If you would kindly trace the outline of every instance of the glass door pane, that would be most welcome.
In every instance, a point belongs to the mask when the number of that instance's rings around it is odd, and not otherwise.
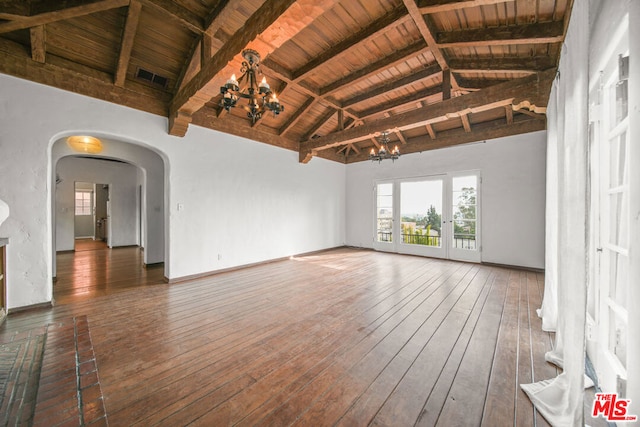
[[[447,205],[444,201],[446,182],[446,177],[441,176],[432,178],[424,178],[420,180],[406,180],[400,182],[399,191],[399,201],[400,205],[399,214],[400,227],[397,231],[402,235],[398,245],[398,251],[403,253],[443,258],[447,258],[446,230],[443,219],[446,214],[444,210]]]
[[[383,183],[377,185],[376,222],[376,242],[392,242],[393,240],[392,232],[393,224],[393,183]]]
[[[453,248],[467,250],[477,250],[476,238],[477,228],[477,175],[453,177],[452,182],[452,202],[453,234],[451,243]]]
[[[442,232],[442,196],[443,184],[442,180],[433,180],[429,181],[402,182],[400,195],[401,199],[401,225],[402,243],[412,245],[418,245],[436,247],[440,248],[442,244],[441,238]]]

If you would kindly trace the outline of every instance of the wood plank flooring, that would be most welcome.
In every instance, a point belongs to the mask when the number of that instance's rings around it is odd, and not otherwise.
[[[555,377],[555,368],[544,362],[544,352],[551,348],[552,336],[541,331],[540,319],[534,314],[542,296],[543,278],[541,274],[466,263],[342,248],[170,285],[142,270],[133,255],[138,248],[103,250],[82,261],[84,252],[72,254],[73,261],[59,257],[55,307],[12,314],[0,328],[0,337],[78,316],[86,316],[94,349],[109,426],[154,425],[217,425],[464,426],[546,426],[517,384]]]

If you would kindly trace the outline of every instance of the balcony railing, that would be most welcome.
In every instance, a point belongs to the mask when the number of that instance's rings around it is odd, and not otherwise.
[[[402,242],[406,244],[410,244],[437,247],[441,247],[441,236],[429,236],[417,234],[402,233]],[[473,250],[477,250],[476,240],[476,236],[469,234],[454,234],[453,243],[452,247],[460,249]],[[378,231],[378,242],[392,242],[392,231]]]
[[[471,250],[477,250],[476,241],[476,236],[469,234],[455,234],[453,241],[453,247],[455,248]]]
[[[440,247],[440,236],[427,236],[425,235],[402,233],[403,243],[420,245]]]

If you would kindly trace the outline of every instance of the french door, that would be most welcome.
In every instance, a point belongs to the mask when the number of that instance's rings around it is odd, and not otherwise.
[[[627,28],[620,33],[616,45],[590,94],[590,116],[591,158],[593,206],[596,218],[593,224],[595,233],[593,260],[595,275],[595,286],[589,288],[588,317],[592,330],[587,334],[590,339],[587,347],[598,376],[599,386],[606,392],[617,392],[624,397],[627,371],[628,313],[627,303],[629,286],[627,273],[629,264],[629,160],[628,151],[630,143],[628,128],[629,124],[627,101],[628,79],[628,21],[626,21]]]
[[[378,250],[476,262],[480,262],[481,258],[480,249],[479,194],[480,177],[478,171],[473,172],[453,173],[417,178],[377,182],[375,186],[375,219],[374,248]]]

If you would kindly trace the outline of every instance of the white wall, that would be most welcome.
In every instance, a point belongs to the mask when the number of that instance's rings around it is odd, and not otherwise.
[[[137,194],[137,168],[129,164],[102,160],[72,157],[64,157],[57,162],[57,174],[62,181],[56,185],[56,208],[55,213],[56,233],[55,242],[57,251],[74,250],[74,182],[78,181],[108,184],[110,190],[111,212],[110,222],[111,234],[110,246],[115,247],[119,246],[138,245],[138,223],[136,198]]]
[[[345,233],[345,165],[316,158],[308,165],[298,164],[298,153],[193,126],[183,139],[167,135],[167,118],[149,114],[0,74],[0,197],[10,207],[10,216],[0,227],[0,236],[9,238],[8,253],[8,307],[13,308],[47,302],[52,298],[53,210],[52,188],[55,184],[55,159],[65,156],[55,151],[54,142],[70,134],[92,134],[105,139],[105,155],[112,141],[150,148],[160,154],[165,164],[165,203],[162,207],[147,205],[147,210],[163,210],[166,216],[165,231],[165,275],[171,279],[317,250],[343,245]]]
[[[545,162],[545,131],[491,140],[485,142],[402,156],[394,162],[386,161],[380,163],[364,162],[348,165],[347,170],[347,208],[346,215],[347,231],[346,240],[348,245],[372,248],[374,236],[374,210],[373,187],[375,180],[426,176],[443,173],[479,169],[482,177],[481,198],[482,217],[481,221],[482,257],[483,262],[538,268],[544,268]]]

